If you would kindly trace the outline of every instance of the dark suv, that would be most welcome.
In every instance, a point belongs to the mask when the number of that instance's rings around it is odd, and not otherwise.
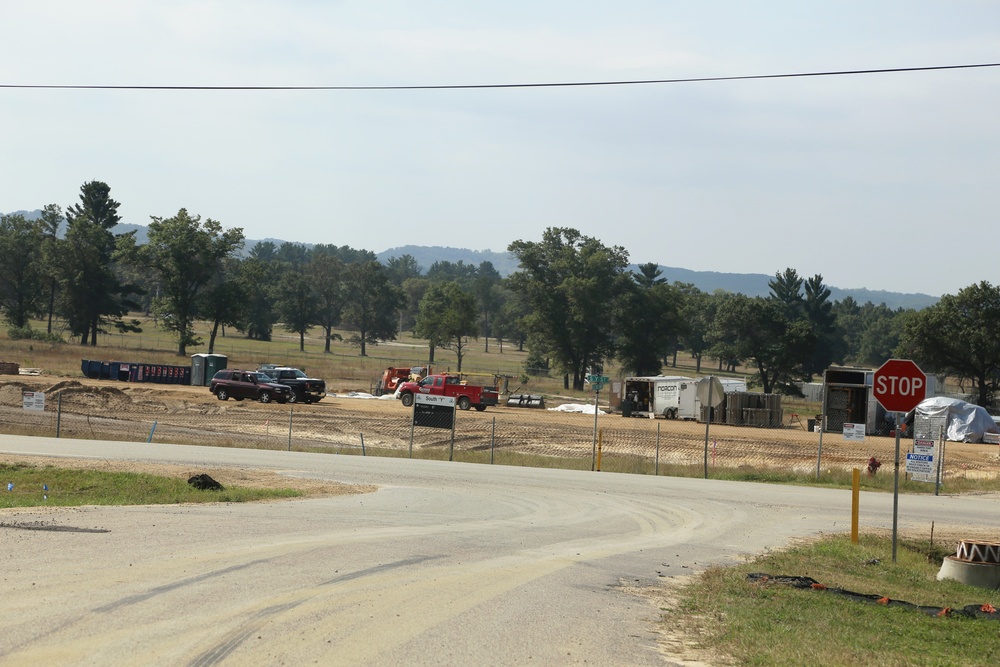
[[[320,401],[326,394],[326,384],[324,380],[310,377],[300,369],[290,367],[267,364],[259,367],[258,371],[267,374],[275,382],[287,385],[292,389],[289,402],[300,402],[311,403]]]
[[[286,403],[292,394],[289,386],[273,382],[271,378],[264,373],[234,369],[225,369],[217,372],[210,382],[210,391],[220,400],[227,400],[231,397],[238,401],[248,398],[258,400],[263,403],[268,403],[273,400],[279,403]]]

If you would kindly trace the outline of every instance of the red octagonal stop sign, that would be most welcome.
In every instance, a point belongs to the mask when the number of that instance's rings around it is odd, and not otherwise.
[[[875,372],[873,378],[873,392],[874,396],[887,412],[908,412],[916,407],[926,397],[926,376],[912,360],[889,359]]]

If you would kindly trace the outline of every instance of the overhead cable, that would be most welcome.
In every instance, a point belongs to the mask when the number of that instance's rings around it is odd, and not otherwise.
[[[0,84],[1,89],[110,90],[179,90],[202,91],[374,91],[484,89],[578,87],[645,85],[796,78],[884,74],[998,67],[1000,63],[974,64],[826,71],[774,74],[660,79],[559,82],[473,84],[407,85],[318,85],[314,86],[238,85],[113,85],[91,84]]]

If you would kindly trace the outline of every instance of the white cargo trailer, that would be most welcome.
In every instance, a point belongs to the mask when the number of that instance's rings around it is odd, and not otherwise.
[[[697,420],[701,413],[701,404],[697,397],[697,385],[699,378],[692,378],[684,376],[647,376],[626,378],[624,382],[623,405],[623,416],[660,417],[671,419]],[[725,392],[746,391],[746,383],[742,380],[727,378],[718,378],[722,384]]]

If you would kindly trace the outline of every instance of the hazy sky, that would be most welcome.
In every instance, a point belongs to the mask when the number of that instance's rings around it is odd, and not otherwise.
[[[181,208],[244,230],[248,237],[343,245],[379,251],[408,244],[503,250],[515,239],[538,240],[546,226],[567,226],[629,251],[630,260],[700,270],[772,274],[790,266],[806,277],[820,272],[830,286],[947,294],[981,280],[1000,282],[996,253],[1000,163],[1000,67],[992,68],[809,78],[590,87],[390,91],[253,91],[71,90],[0,88],[0,212],[75,203],[84,181],[108,182],[125,222],[148,225],[150,216],[171,217]],[[689,78],[990,63],[1000,62],[1000,3],[995,0],[781,2],[632,0],[596,1],[165,0],[3,0],[0,6],[0,85],[365,86],[530,83]]]

